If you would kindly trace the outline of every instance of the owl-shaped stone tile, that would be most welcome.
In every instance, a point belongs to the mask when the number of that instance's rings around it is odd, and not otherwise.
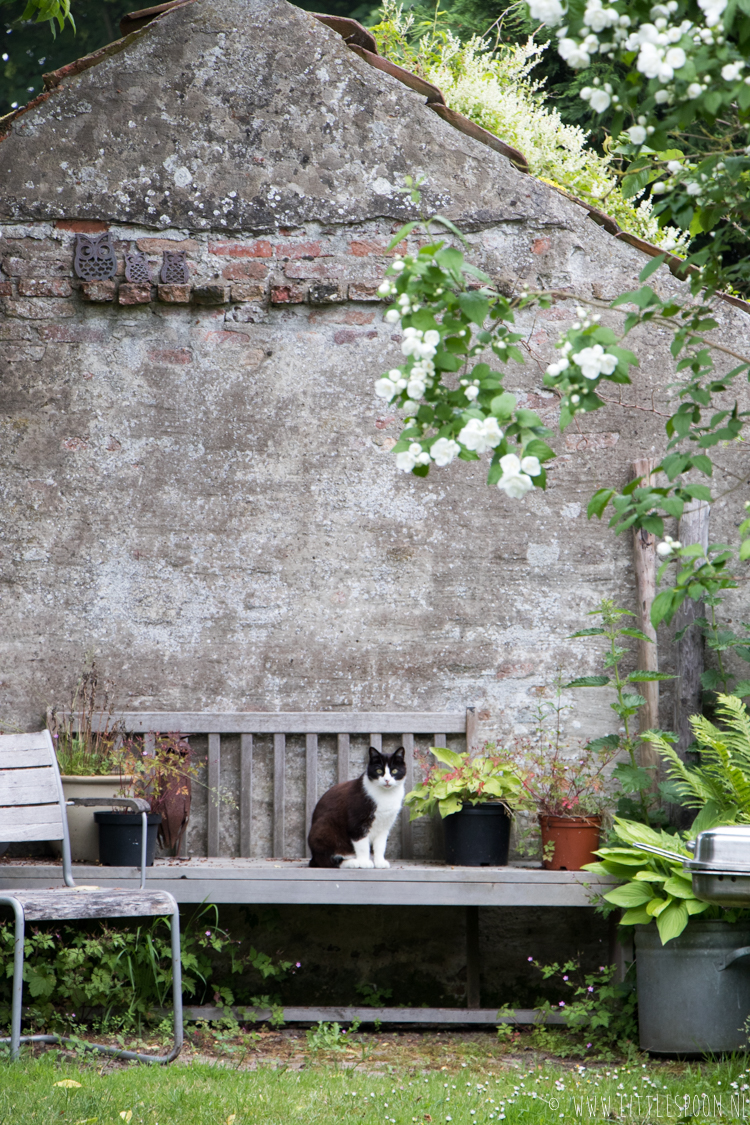
[[[117,263],[111,233],[106,233],[94,236],[83,234],[77,234],[76,241],[74,264],[75,273],[81,279],[85,281],[110,279],[115,277]]]
[[[147,257],[144,253],[137,251],[131,251],[125,253],[125,275],[126,281],[137,284],[151,284],[151,273]]]
[[[165,250],[163,254],[163,262],[160,274],[160,281],[165,284],[187,284],[189,280],[189,273],[185,251],[174,252]]]

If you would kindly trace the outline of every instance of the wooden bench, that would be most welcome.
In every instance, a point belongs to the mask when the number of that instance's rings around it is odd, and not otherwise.
[[[343,781],[362,772],[353,759],[353,739],[364,762],[365,746],[382,747],[383,740],[406,747],[407,790],[414,784],[415,745],[452,745],[456,750],[477,749],[476,716],[473,707],[464,712],[326,712],[292,713],[128,712],[117,716],[124,731],[152,738],[156,732],[178,731],[197,740],[206,739],[206,781],[208,788],[205,833],[197,849],[195,834],[191,835],[192,858],[159,859],[148,871],[148,887],[169,891],[179,903],[378,905],[452,905],[466,908],[468,1009],[422,1009],[410,1011],[409,1022],[455,1023],[463,1011],[467,1022],[496,1023],[495,1010],[480,1010],[478,908],[482,906],[590,906],[592,889],[605,889],[612,881],[587,873],[546,871],[537,865],[514,864],[496,868],[454,868],[415,855],[415,839],[407,808],[402,811],[400,831],[394,830],[396,849],[389,847],[392,866],[387,870],[310,870],[299,846],[291,856],[286,842],[290,773],[304,778],[304,824],[306,828],[324,786],[320,786],[319,739],[335,739],[336,780]],[[239,740],[239,789],[237,793],[239,855],[220,855],[222,817],[227,811],[219,798],[224,774],[221,749]],[[254,776],[263,740],[272,768],[272,824],[263,849],[254,821]],[[55,868],[44,862],[15,862],[0,859],[0,888],[46,886]],[[80,878],[105,888],[136,885],[135,870],[83,866],[76,869]],[[310,1015],[310,1019],[337,1018],[356,1009],[314,1009],[330,1015]],[[401,1009],[378,1014],[382,1022],[393,1022]]]

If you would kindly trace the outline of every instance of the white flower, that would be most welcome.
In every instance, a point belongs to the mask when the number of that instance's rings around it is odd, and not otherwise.
[[[399,259],[395,259],[390,268],[395,272],[401,272],[405,267],[403,260]]]
[[[590,100],[590,104],[592,109],[599,113],[603,112],[611,105],[611,99],[609,94],[602,89],[595,89],[592,93]]]
[[[596,344],[591,347],[587,347],[572,356],[573,360],[580,368],[584,377],[591,380],[596,379],[601,374],[612,375],[617,365],[617,358],[613,355],[606,353],[601,345]]]
[[[460,445],[454,440],[443,437],[434,442],[430,450],[430,454],[432,458],[438,466],[442,467],[450,463],[460,452]]]
[[[384,319],[385,319],[386,323],[393,324],[399,321],[401,316],[400,312],[396,309],[392,309],[386,312]]]
[[[558,25],[563,20],[564,12],[560,0],[529,0],[529,11],[532,18],[545,23],[550,27]]]
[[[588,52],[572,38],[567,37],[560,40],[558,44],[558,53],[573,69],[580,69],[590,65],[590,56]]]
[[[386,296],[390,295],[393,291],[393,287],[389,280],[384,280],[378,288],[377,291],[380,296]]]
[[[672,552],[681,548],[681,544],[679,540],[675,540],[670,536],[665,534],[664,541],[657,546],[656,553],[662,557],[668,557]]]
[[[469,420],[458,435],[458,440],[465,448],[481,454],[497,446],[502,439],[503,435],[495,417],[489,417],[482,420],[474,418]]]
[[[419,380],[411,378],[407,386],[407,393],[410,399],[421,399],[425,392],[425,384]]]
[[[424,343],[432,347],[436,347],[440,342],[440,333],[436,330],[428,330],[424,335]]]
[[[715,26],[719,21],[727,5],[727,0],[698,0],[698,5],[704,13],[706,17],[706,23],[709,28]]]
[[[396,465],[399,470],[405,472],[411,472],[414,467],[418,463],[418,459],[422,453],[422,449],[420,443],[411,443],[409,449],[398,453],[396,457]]]
[[[701,194],[702,190],[701,184],[694,182],[690,182],[687,186],[686,190],[688,195],[693,196],[697,196]]]
[[[666,90],[659,90],[655,92],[654,96],[656,104],[662,104],[667,102],[670,98],[670,93]]]
[[[517,499],[521,498],[534,487],[530,477],[522,471],[522,463],[515,454],[508,454],[500,459],[500,465],[503,471],[503,475],[499,481],[497,487],[505,492],[510,498]],[[524,458],[524,461],[535,462],[538,470],[540,464],[536,458]]]
[[[478,397],[479,391],[479,387],[471,385],[465,388],[465,395],[470,401],[474,401]]]
[[[741,76],[741,72],[744,65],[741,61],[728,64],[722,67],[721,74],[722,78],[728,82],[737,81]]]
[[[397,388],[389,378],[384,377],[376,381],[375,386],[375,394],[379,397],[384,398],[387,402],[391,400],[397,392]]]
[[[641,46],[639,55],[636,64],[637,70],[650,79],[658,77],[663,64],[664,50],[652,42],[647,41]]]
[[[407,399],[403,404],[401,408],[403,410],[404,414],[408,416],[416,414],[419,408],[419,402]]]
[[[680,162],[675,160],[668,161],[667,167],[668,171],[673,174],[676,174],[682,171],[683,166]]]
[[[666,52],[665,59],[666,63],[675,70],[679,69],[685,65],[686,61],[686,55],[684,50],[679,47],[672,47]]]
[[[531,477],[537,477],[541,472],[541,465],[538,458],[532,455],[522,458],[520,464],[522,471]]]
[[[640,145],[644,143],[646,139],[646,129],[642,126],[636,125],[630,127],[627,131],[630,139],[633,144]]]

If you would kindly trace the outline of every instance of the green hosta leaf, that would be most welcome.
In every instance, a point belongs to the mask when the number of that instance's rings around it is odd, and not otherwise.
[[[657,917],[657,925],[662,943],[665,944],[682,933],[688,923],[689,915],[686,903],[682,901],[674,901]]]
[[[608,901],[617,906],[629,908],[644,905],[653,898],[653,892],[649,885],[630,883],[614,889],[602,896]]]
[[[653,920],[644,907],[630,908],[621,916],[620,923],[624,925],[632,925],[647,924]]]
[[[647,882],[666,883],[669,878],[665,875],[649,869],[644,870],[640,870],[631,876],[632,879],[641,882]]]
[[[690,899],[685,900],[685,905],[687,909],[688,915],[695,915],[701,913],[707,909],[712,904],[693,898]]]
[[[665,882],[664,887],[665,892],[677,898],[684,899],[691,899],[695,898],[692,888],[692,881],[681,876],[672,876]]]
[[[673,900],[671,896],[665,899],[660,896],[656,896],[647,904],[645,908],[649,916],[658,918],[669,906]]]
[[[448,766],[452,769],[459,769],[462,765],[464,760],[462,755],[445,747],[430,747],[430,752],[443,764]]]
[[[610,683],[610,677],[600,675],[596,676],[580,677],[566,684],[564,688],[581,687],[600,687],[605,686]]]

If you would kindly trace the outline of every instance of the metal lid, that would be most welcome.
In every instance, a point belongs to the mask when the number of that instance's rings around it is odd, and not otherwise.
[[[737,873],[750,873],[750,826],[728,826],[709,829],[697,835],[695,843],[695,860],[687,861],[686,866],[693,870],[707,867],[714,871],[729,871]]]

